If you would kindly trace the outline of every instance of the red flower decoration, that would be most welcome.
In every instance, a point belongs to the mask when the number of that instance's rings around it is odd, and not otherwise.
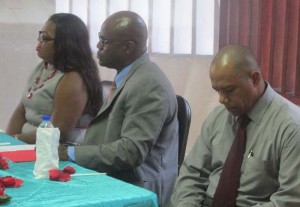
[[[20,187],[23,182],[23,180],[15,178],[14,178],[11,176],[8,176],[4,177],[0,177],[0,204],[2,204],[8,202],[11,198],[10,196],[4,193],[5,188],[14,187]]]
[[[74,174],[76,171],[73,167],[69,166],[67,166],[62,170],[57,169],[49,170],[49,179],[54,181],[58,181],[65,182],[70,180],[71,178],[70,174]]]
[[[7,161],[3,158],[1,154],[0,155],[0,169],[7,170],[5,169],[9,169],[9,167]]]
[[[70,174],[62,172],[59,178],[59,181],[64,182],[69,181],[71,179]]]
[[[55,181],[59,181],[64,182],[69,181],[71,177],[70,178],[70,174],[69,174],[57,169],[53,169],[55,170],[49,170],[49,179]]]
[[[52,180],[58,180],[59,177],[61,173],[61,171],[59,170],[53,169],[55,170],[49,170],[49,179]]]
[[[5,188],[0,188],[0,196],[4,195],[4,192]]]
[[[0,204],[2,204],[7,202],[12,198],[6,194],[4,194],[4,192],[5,188],[1,188],[0,186]]]
[[[76,170],[72,167],[70,166],[66,166],[63,170],[63,172],[70,174],[75,174]]]
[[[15,178],[14,178],[11,176],[7,176],[5,177],[0,177],[0,188],[8,187],[6,188],[13,187],[20,187],[23,182],[23,180]]]
[[[0,177],[0,205],[5,203],[9,201],[10,201],[11,197],[8,195],[4,193],[5,189],[5,188],[16,187],[20,187],[23,182],[23,180],[15,178],[14,178],[11,176],[8,176],[4,177]],[[0,169],[6,170],[9,169],[8,163],[6,159],[0,154]]]

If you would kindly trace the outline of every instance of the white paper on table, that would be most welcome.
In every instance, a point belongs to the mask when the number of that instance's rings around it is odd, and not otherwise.
[[[32,145],[27,144],[25,145],[11,145],[11,143],[9,142],[2,142],[4,143],[0,143],[0,145],[9,145],[7,146],[1,146],[0,148],[0,152],[14,151],[25,150],[33,150],[35,149],[35,145],[34,144]]]
[[[34,167],[33,173],[36,178],[42,178],[49,177],[49,170],[56,169],[58,169],[58,164],[59,160],[58,153],[58,148],[60,136],[60,132],[58,128],[37,128],[36,139],[36,161]]]

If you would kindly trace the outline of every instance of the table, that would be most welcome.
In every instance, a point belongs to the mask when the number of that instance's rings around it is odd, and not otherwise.
[[[10,136],[2,132],[0,132],[0,148],[1,146],[14,145],[20,145],[25,144],[25,143]]]
[[[76,173],[72,176],[70,181],[64,182],[51,181],[48,179],[35,179],[32,172],[34,167],[34,162],[21,162],[17,163],[9,162],[9,170],[0,170],[0,176],[12,176],[23,180],[24,182],[20,188],[7,188],[4,192],[12,197],[11,201],[3,206],[8,206],[33,207],[37,206],[42,207],[71,207],[76,206],[85,207],[89,206],[106,207],[158,207],[156,194],[147,190],[124,182],[108,176],[104,174],[100,174],[96,172],[79,166],[71,162],[65,161],[60,161],[59,165],[59,169],[62,169],[66,166],[72,166],[76,169]],[[0,142],[13,142],[12,141],[0,132]]]

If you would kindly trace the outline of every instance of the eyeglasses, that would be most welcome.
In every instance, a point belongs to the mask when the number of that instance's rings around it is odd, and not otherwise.
[[[105,38],[100,35],[100,33],[98,34],[99,38],[99,43],[100,47],[103,47],[107,45],[107,44],[114,43],[123,42],[130,41],[128,40],[110,40]]]
[[[45,32],[43,31],[39,31],[38,41],[44,42],[56,40],[53,38],[47,37],[45,36]]]

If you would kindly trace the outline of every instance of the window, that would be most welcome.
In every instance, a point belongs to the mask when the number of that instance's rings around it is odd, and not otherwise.
[[[122,10],[128,10],[136,12],[143,18],[147,25],[149,30],[148,49],[150,53],[169,54],[202,55],[212,55],[214,52],[215,44],[215,40],[218,34],[214,34],[218,26],[215,22],[215,9],[218,13],[219,4],[219,0],[56,0],[56,12],[63,12],[72,13],[80,17],[87,25],[90,32],[91,44],[94,51],[96,50],[96,45],[98,41],[98,34],[101,25],[107,16],[115,12]]]
[[[300,0],[287,1],[277,0],[260,1],[258,0],[253,1],[249,0],[242,1],[236,0],[222,0],[220,12],[220,46],[236,43],[250,47],[256,56],[261,67],[263,76],[277,92],[296,104],[300,105]]]

